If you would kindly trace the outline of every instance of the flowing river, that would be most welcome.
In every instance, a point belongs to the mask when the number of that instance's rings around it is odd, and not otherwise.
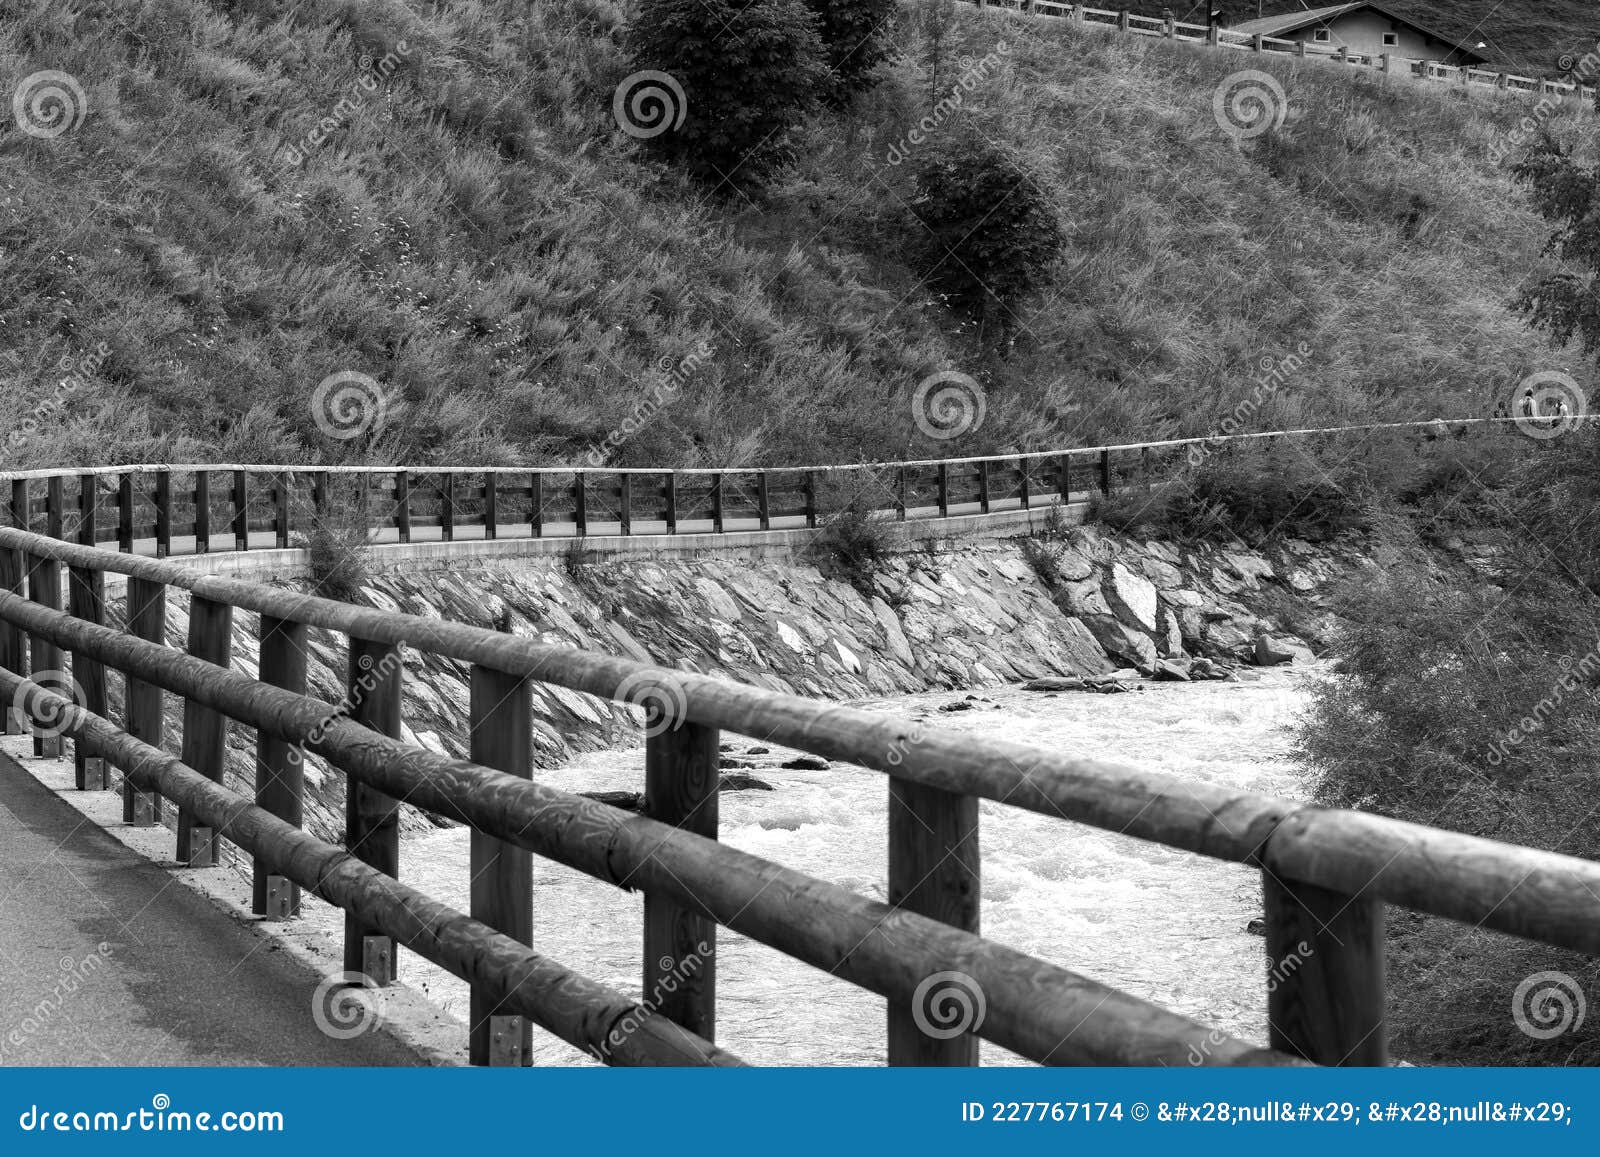
[[[1263,940],[1245,929],[1261,908],[1255,872],[1119,835],[986,802],[981,809],[983,935],[1236,1034],[1264,1044],[1266,971]],[[1071,693],[1049,696],[1009,688],[980,694],[971,710],[943,713],[937,708],[968,696],[949,692],[867,701],[856,706],[924,718],[932,725],[1011,739],[1062,751],[1273,795],[1302,799],[1308,790],[1303,775],[1287,757],[1285,728],[1300,706],[1305,669],[1278,668],[1251,682],[1159,683],[1122,695]],[[882,1064],[885,1060],[883,999],[723,929],[718,948],[718,1043],[754,1064]],[[881,900],[886,894],[886,782],[883,776],[843,765],[823,771],[782,770],[773,765],[792,754],[776,748],[746,771],[776,788],[723,794],[720,836],[727,844]],[[642,900],[557,864],[535,859],[535,943],[540,953],[640,999]],[[402,879],[463,912],[468,908],[469,842],[465,828],[410,837],[401,851]],[[563,768],[536,773],[547,782],[570,791],[642,790],[643,751],[637,748],[590,754]],[[406,982],[464,1021],[468,1003],[464,983],[408,953],[402,966]],[[536,1029],[535,1064],[588,1064],[593,1060]],[[984,1064],[1019,1063],[1011,1053],[984,1043]],[[735,757],[754,744],[729,735]]]

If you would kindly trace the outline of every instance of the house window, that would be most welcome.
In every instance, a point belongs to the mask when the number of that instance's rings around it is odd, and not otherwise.
[[[1397,47],[1399,44],[1399,37],[1398,33],[1390,32],[1383,34],[1383,45],[1386,47]]]
[[[1317,43],[1331,43],[1331,30],[1327,28],[1319,28],[1314,31],[1314,41]]]

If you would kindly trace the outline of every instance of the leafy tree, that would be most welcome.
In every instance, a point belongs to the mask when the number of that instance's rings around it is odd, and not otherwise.
[[[682,97],[661,82],[652,82],[665,103],[654,111],[665,114],[667,125],[653,124],[647,133],[633,132],[660,153],[712,186],[740,188],[760,185],[794,158],[794,133],[828,85],[824,54],[812,14],[801,0],[646,0],[626,39],[632,65],[637,71],[666,73]],[[638,72],[618,90],[619,109],[628,107],[628,86]],[[618,116],[628,132],[627,113]]]
[[[1063,247],[1064,235],[1052,205],[1035,181],[1008,151],[971,130],[931,155],[916,174],[916,192],[910,208],[927,233],[923,249],[924,275],[958,307],[969,311],[979,320],[980,334],[1009,335],[1016,321],[1014,307],[1030,293],[1048,283],[1053,265]]]
[[[875,71],[892,56],[891,27],[896,11],[896,0],[806,0],[815,17],[820,35],[827,54],[827,63],[835,78],[835,97],[841,99],[872,87]]]
[[[1535,327],[1549,333],[1554,343],[1563,347],[1577,337],[1587,355],[1600,351],[1600,169],[1580,164],[1571,150],[1547,134],[1512,171],[1516,178],[1530,185],[1536,209],[1557,227],[1549,247],[1568,267],[1547,276],[1519,296],[1515,303]]]

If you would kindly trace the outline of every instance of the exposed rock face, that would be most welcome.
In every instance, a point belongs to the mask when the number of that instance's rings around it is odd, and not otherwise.
[[[1117,616],[1125,622],[1146,632],[1153,633],[1157,630],[1157,589],[1148,579],[1131,571],[1120,562],[1115,562],[1106,570],[1104,588],[1107,602]]]
[[[1130,678],[1222,678],[1238,662],[1269,661],[1305,661],[1312,653],[1294,631],[1323,632],[1328,617],[1318,594],[1333,579],[1371,563],[1356,551],[1289,543],[1272,557],[1234,549],[1178,548],[1081,527],[1063,542],[1025,544],[1020,541],[965,544],[934,556],[920,550],[891,555],[873,580],[874,598],[801,562],[779,563],[728,557],[625,558],[571,566],[556,556],[378,574],[364,593],[373,606],[498,629],[551,645],[599,650],[774,689],[841,700],[943,689],[969,690],[1031,680],[1042,689],[1126,687]],[[557,767],[578,751],[639,742],[642,712],[552,685],[533,683],[533,754],[539,766]],[[407,649],[404,739],[443,755],[467,757],[468,691],[465,669]],[[308,756],[307,826],[325,839],[342,839],[343,775]],[[334,705],[344,697],[344,641],[316,629],[310,633],[310,694]],[[254,777],[254,734],[237,727],[230,738],[230,783],[248,793]],[[235,667],[253,675],[259,657],[256,616],[238,613],[235,628]],[[169,638],[180,645],[188,612],[184,595],[171,592]],[[169,698],[169,737],[179,734],[179,703]],[[1269,605],[1295,622],[1259,617]],[[426,824],[426,817],[408,812],[407,824]]]

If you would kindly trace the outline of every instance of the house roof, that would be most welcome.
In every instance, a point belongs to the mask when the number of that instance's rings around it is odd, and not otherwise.
[[[1229,31],[1253,35],[1279,36],[1315,25],[1324,24],[1349,13],[1368,8],[1452,47],[1477,62],[1482,62],[1487,59],[1473,49],[1451,37],[1422,25],[1411,19],[1369,2],[1352,2],[1332,5],[1248,21],[1233,25]]]

